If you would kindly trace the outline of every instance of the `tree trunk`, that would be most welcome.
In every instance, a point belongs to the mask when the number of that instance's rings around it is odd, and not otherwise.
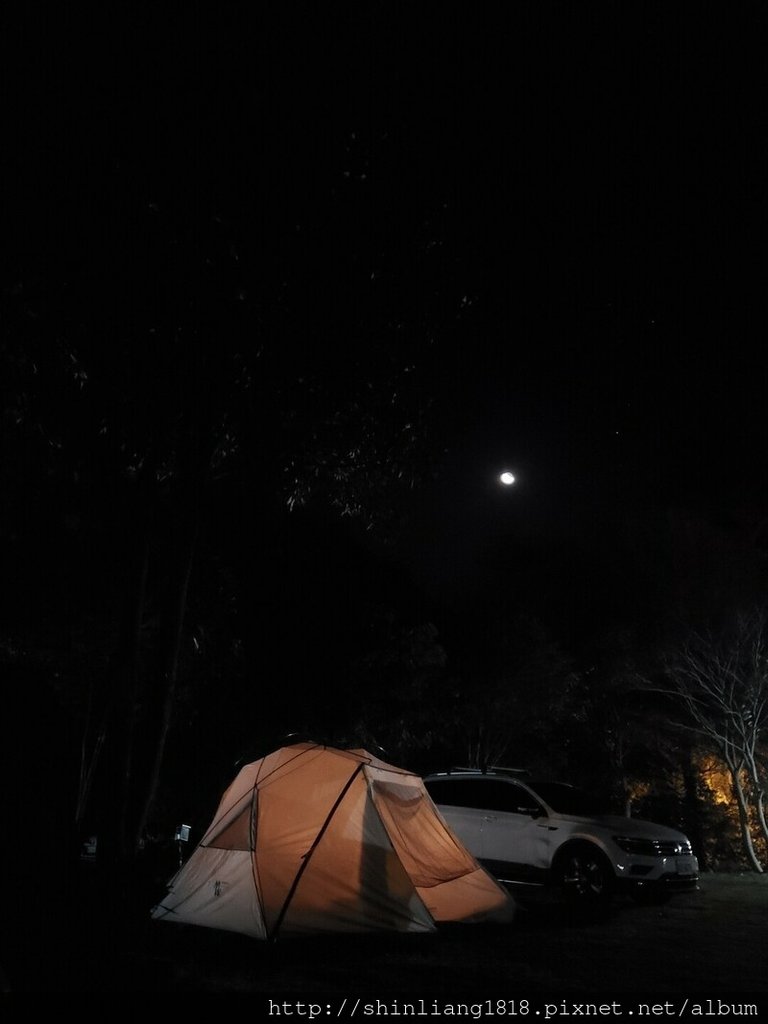
[[[747,768],[754,795],[753,802],[756,810],[763,840],[768,850],[768,823],[766,820],[764,794],[764,789],[758,766],[754,754],[750,752],[747,757]]]
[[[121,798],[120,815],[118,823],[118,848],[121,859],[126,860],[130,855],[129,837],[131,810],[133,805],[134,743],[135,739],[137,707],[140,683],[141,661],[141,632],[145,606],[147,582],[149,570],[149,538],[146,532],[142,542],[136,586],[132,609],[128,653],[128,676],[123,760],[121,776]]]
[[[197,524],[195,523],[191,531],[180,575],[173,616],[165,676],[165,686],[159,730],[153,759],[147,785],[147,792],[136,825],[133,843],[135,853],[140,850],[149,818],[157,797],[166,747],[175,705],[179,662],[190,581],[194,560],[197,536]]]
[[[92,749],[88,752],[88,733],[90,725],[91,711],[89,707],[83,731],[80,759],[80,766],[75,813],[75,824],[79,831],[83,823],[90,798],[95,774],[106,735],[108,711],[103,712]]]
[[[737,803],[744,851],[754,871],[762,874],[763,868],[754,848],[749,819],[748,806],[740,776],[740,767],[729,763],[728,765],[732,780],[733,790]]]
[[[126,839],[128,824],[132,770],[135,711],[139,680],[140,665],[141,625],[145,605],[149,558],[148,539],[144,539],[130,605],[130,624],[117,655],[116,666],[110,676],[110,691],[102,713],[97,735],[90,754],[86,751],[88,726],[86,722],[81,751],[81,761],[75,817],[76,826],[82,826],[88,807],[101,755],[108,733],[118,749],[115,753],[119,761],[117,789],[118,816],[112,823],[111,829],[104,823],[109,831],[114,830],[117,855],[124,858],[127,851]],[[128,683],[124,683],[125,671],[123,657],[128,661]]]

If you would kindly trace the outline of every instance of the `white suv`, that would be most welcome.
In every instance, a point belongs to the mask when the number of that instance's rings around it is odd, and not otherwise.
[[[427,791],[452,830],[475,857],[500,881],[519,894],[536,889],[553,891],[576,904],[598,906],[607,904],[615,892],[627,892],[640,902],[664,902],[672,893],[697,890],[700,871],[688,837],[675,829],[642,820],[601,814],[587,794],[561,782],[531,782],[514,772],[498,769],[485,772],[462,769],[427,776],[424,780]]]

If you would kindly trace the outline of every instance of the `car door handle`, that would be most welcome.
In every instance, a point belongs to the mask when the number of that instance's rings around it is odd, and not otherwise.
[[[538,823],[538,827],[550,831],[556,831],[558,827],[547,823]]]
[[[490,822],[497,820],[497,817],[492,815],[484,815],[482,820]]]

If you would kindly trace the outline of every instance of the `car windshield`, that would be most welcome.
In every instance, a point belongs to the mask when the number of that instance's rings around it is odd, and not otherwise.
[[[553,810],[559,813],[581,816],[594,816],[607,813],[606,808],[600,805],[596,799],[590,794],[566,784],[553,782],[532,783],[530,787]]]

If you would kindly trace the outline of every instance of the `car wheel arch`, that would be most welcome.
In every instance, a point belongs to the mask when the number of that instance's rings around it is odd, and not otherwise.
[[[566,857],[575,850],[592,851],[598,851],[611,868],[611,875],[615,874],[611,864],[611,858],[608,849],[594,836],[584,836],[578,835],[569,837],[557,848],[552,857],[552,867],[553,871],[561,862],[562,858]]]

